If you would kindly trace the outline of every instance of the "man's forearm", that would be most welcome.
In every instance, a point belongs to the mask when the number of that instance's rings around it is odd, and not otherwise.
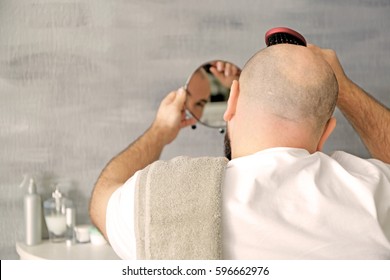
[[[347,81],[340,89],[340,93],[337,105],[342,112],[357,132],[370,153],[372,157],[390,163],[390,110],[381,104],[368,94],[361,88],[351,81]]]
[[[90,204],[90,214],[92,221],[99,229],[107,239],[106,227],[106,208],[111,194],[122,185],[139,170],[142,169],[159,158],[165,144],[161,139],[158,127],[152,126],[146,132],[119,154],[110,161],[101,173],[95,185]]]
[[[137,172],[158,159],[164,147],[176,138],[181,128],[194,124],[197,121],[193,118],[189,119],[185,118],[184,111],[184,105],[186,98],[186,94],[183,88],[178,89],[180,90],[170,92],[162,101],[159,108],[154,121],[150,128],[140,137],[118,155],[112,159],[102,171],[95,185],[90,203],[90,216],[92,221],[95,225],[104,235],[107,239],[106,226],[106,213],[108,202],[113,192],[121,186],[131,177]]]
[[[144,168],[151,163],[158,160],[165,145],[161,140],[158,129],[152,126],[141,136],[124,150],[110,161],[102,172],[100,177],[103,177],[111,182],[111,184],[124,184],[136,172]]]

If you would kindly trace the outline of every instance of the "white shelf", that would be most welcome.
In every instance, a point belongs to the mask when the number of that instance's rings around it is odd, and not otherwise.
[[[19,255],[21,260],[42,260],[46,259],[57,260],[118,260],[119,258],[112,249],[110,245],[106,244],[100,245],[94,245],[90,243],[77,243],[71,246],[67,246],[65,242],[59,243],[53,243],[45,239],[41,244],[33,246],[28,246],[21,242],[16,242],[16,250]]]

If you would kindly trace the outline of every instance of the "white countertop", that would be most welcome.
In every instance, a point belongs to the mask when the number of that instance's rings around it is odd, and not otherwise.
[[[41,244],[32,246],[28,246],[22,242],[16,242],[16,249],[19,255],[21,260],[43,259],[62,260],[117,260],[119,259],[109,244],[96,245],[89,243],[77,243],[68,247],[65,242],[59,243],[53,243],[48,240],[44,240]]]

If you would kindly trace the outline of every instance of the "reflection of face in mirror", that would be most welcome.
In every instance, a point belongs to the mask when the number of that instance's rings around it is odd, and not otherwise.
[[[186,88],[188,96],[186,102],[186,107],[198,121],[201,119],[205,105],[209,102],[211,91],[210,85],[207,73],[203,67],[199,67],[194,73],[191,78]]]
[[[205,125],[210,127],[221,128],[225,128],[225,123],[223,119],[223,115],[225,111],[228,98],[229,98],[230,88],[233,80],[238,80],[241,70],[232,63],[220,60],[216,60],[204,64],[197,68],[187,81],[186,87],[187,93],[186,108],[196,120]]]

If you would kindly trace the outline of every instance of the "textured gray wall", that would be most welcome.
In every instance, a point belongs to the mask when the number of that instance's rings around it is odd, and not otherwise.
[[[24,173],[30,173],[36,177],[39,191],[45,200],[48,196],[54,183],[60,183],[62,190],[76,202],[79,223],[88,222],[87,207],[92,187],[100,172],[110,158],[126,146],[148,127],[162,98],[171,90],[183,85],[191,71],[204,61],[216,58],[230,60],[241,66],[257,50],[264,47],[263,35],[270,27],[289,26],[301,32],[310,42],[336,50],[349,76],[386,105],[390,105],[389,91],[390,47],[390,0],[326,0],[219,1],[200,0],[194,1],[92,0],[0,0],[0,146],[0,259],[16,259],[15,240],[22,238],[22,191],[18,187]],[[177,140],[165,150],[162,157],[166,159],[178,155],[222,155],[222,136],[213,130],[199,127],[195,132],[190,129],[183,130]],[[368,153],[353,130],[337,110],[338,127],[326,146],[326,152],[342,149],[366,158]]]

